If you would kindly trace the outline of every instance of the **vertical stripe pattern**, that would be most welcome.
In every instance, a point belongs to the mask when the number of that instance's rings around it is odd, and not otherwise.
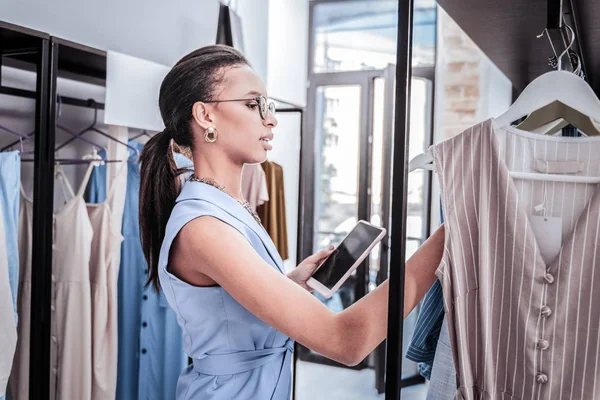
[[[584,165],[579,175],[600,176],[600,138],[557,137],[534,134],[513,128],[492,129],[492,121],[488,120],[432,148],[441,187],[446,229],[444,255],[437,272],[443,288],[445,308],[458,383],[455,399],[530,399],[549,400],[572,399],[600,399],[600,369],[597,364],[600,353],[600,272],[594,272],[600,265],[600,185],[518,180],[511,177],[510,171],[534,172],[535,161],[579,161]],[[548,256],[540,245],[546,239],[536,236],[530,219],[536,215],[561,219],[561,246],[556,257]]]

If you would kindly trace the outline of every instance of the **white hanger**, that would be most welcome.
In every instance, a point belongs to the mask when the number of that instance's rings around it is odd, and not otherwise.
[[[600,121],[600,101],[593,90],[583,79],[571,72],[562,71],[562,57],[567,54],[576,36],[572,33],[570,44],[558,58],[558,71],[547,72],[531,82],[508,110],[493,120],[493,127],[498,128],[508,126],[513,122],[534,112],[552,103],[557,101],[589,117],[595,121]],[[569,29],[573,32],[569,26],[565,24]]]
[[[570,72],[562,71],[552,71],[542,75],[531,82],[508,110],[496,118],[492,122],[494,128],[500,128],[508,126],[513,122],[555,101],[559,101],[596,121],[600,121],[600,101],[591,87],[580,77]],[[556,174],[548,174],[511,172],[511,176],[520,179],[543,181],[582,183],[600,183],[600,177],[588,176],[575,176]],[[431,148],[427,152],[413,158],[409,163],[409,173],[417,169],[435,170]],[[568,49],[558,57],[559,68],[561,68],[561,59]],[[572,35],[571,46],[574,40],[574,35]]]
[[[104,161],[102,158],[98,153],[96,147],[92,147],[92,152],[83,156],[82,159],[85,160],[99,160],[97,161],[93,161],[90,163],[95,165],[93,166],[98,166],[105,165]]]

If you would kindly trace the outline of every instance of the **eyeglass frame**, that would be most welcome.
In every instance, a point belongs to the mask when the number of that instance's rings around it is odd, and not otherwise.
[[[237,99],[218,100],[214,100],[202,101],[205,103],[221,103],[225,102],[246,101],[257,101],[259,109],[259,114],[262,120],[266,120],[267,116],[267,112],[270,112],[274,117],[276,114],[276,107],[274,102],[268,100],[266,96],[261,96],[253,98]],[[266,107],[265,111],[261,105],[263,103]]]

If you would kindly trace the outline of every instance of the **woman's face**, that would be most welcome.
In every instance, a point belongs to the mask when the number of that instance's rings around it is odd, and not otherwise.
[[[235,101],[215,103],[206,103],[212,118],[213,126],[218,130],[218,138],[216,142],[208,145],[219,145],[231,157],[238,162],[251,164],[260,163],[266,160],[268,150],[271,150],[272,146],[270,142],[273,138],[272,130],[277,124],[277,119],[270,112],[266,113],[264,121],[260,115],[258,101],[254,99],[260,96],[267,96],[266,90],[261,79],[255,71],[249,66],[241,66],[229,69],[225,72],[223,83],[213,99],[218,101],[240,99],[248,99],[243,101]]]

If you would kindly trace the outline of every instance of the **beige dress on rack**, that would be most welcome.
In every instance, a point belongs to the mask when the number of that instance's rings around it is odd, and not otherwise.
[[[92,368],[91,297],[89,267],[93,231],[83,195],[93,167],[89,165],[78,192],[73,192],[59,165],[58,169],[59,182],[72,196],[53,216],[53,257],[51,321],[50,400],[84,400],[91,399],[92,387]],[[15,371],[11,377],[11,391],[15,399],[22,400],[28,399],[29,383],[29,311],[31,304],[31,259],[27,254],[31,254],[31,200],[22,194],[23,203],[20,220],[21,226],[20,250],[24,261],[21,265],[21,275],[23,279],[19,296],[18,310],[21,316],[19,327],[19,338]]]
[[[118,348],[118,291],[117,284],[119,272],[119,262],[115,256],[123,240],[119,227],[114,226],[110,204],[115,191],[116,185],[113,183],[106,200],[98,204],[87,204],[87,210],[94,233],[89,269],[91,288],[92,314],[91,312],[92,330],[92,400],[112,400],[116,397]]]
[[[54,220],[53,301],[51,308],[53,312],[52,326],[51,379],[51,399],[61,400],[74,399],[91,399],[92,371],[91,295],[89,268],[92,241],[94,233],[91,225],[83,195],[94,165],[90,164],[78,191],[54,216]],[[64,184],[69,187],[68,180],[63,179]]]

